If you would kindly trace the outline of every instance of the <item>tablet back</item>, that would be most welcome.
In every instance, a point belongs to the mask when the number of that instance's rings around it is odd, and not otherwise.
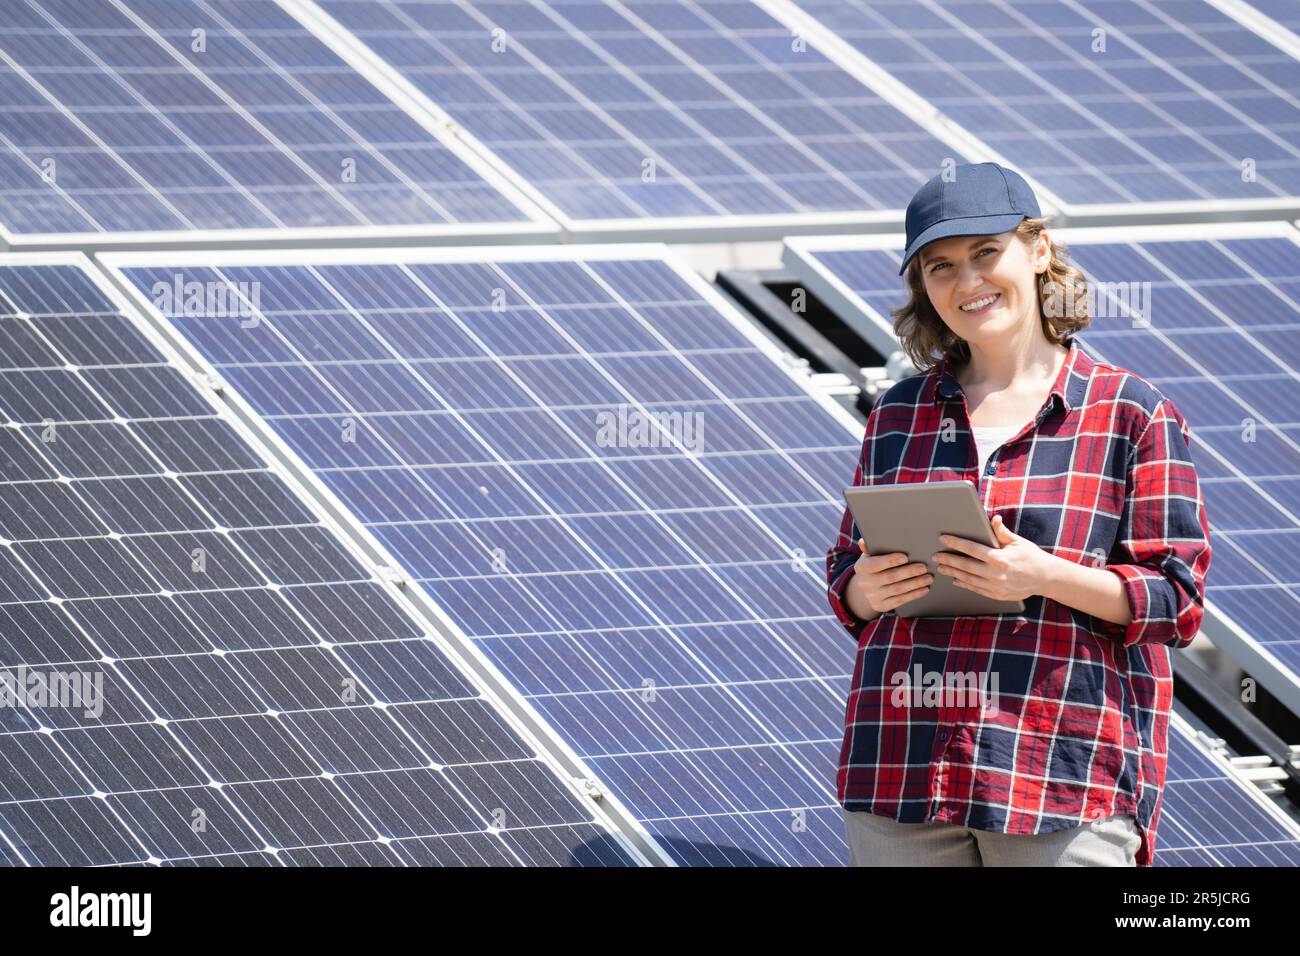
[[[1025,611],[1023,601],[997,601],[954,585],[951,577],[940,573],[937,565],[929,558],[937,552],[961,553],[940,544],[940,534],[950,534],[996,547],[996,539],[973,482],[964,480],[908,483],[854,487],[843,492],[871,555],[905,552],[911,562],[924,562],[935,578],[928,595],[894,609],[899,618],[1015,614]]]

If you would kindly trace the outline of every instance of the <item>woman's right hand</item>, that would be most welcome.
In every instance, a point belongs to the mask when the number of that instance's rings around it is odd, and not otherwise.
[[[907,555],[901,552],[872,555],[868,554],[865,538],[858,541],[861,553],[854,566],[854,574],[848,583],[848,608],[861,619],[868,620],[922,597],[929,592],[933,577],[924,562],[907,563]],[[866,604],[865,608],[860,605],[857,599]]]

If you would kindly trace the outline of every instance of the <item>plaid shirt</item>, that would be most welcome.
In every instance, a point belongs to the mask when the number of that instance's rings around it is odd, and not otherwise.
[[[981,477],[963,391],[945,362],[896,384],[880,398],[868,418],[854,485],[967,479],[975,483],[987,514],[1001,514],[1008,529],[1067,561],[1104,567],[1122,580],[1134,616],[1128,626],[1115,625],[1041,596],[1027,597],[1023,614],[903,618],[889,611],[864,624],[845,607],[844,594],[857,557],[859,532],[847,508],[827,562],[830,606],[858,643],[837,780],[839,799],[846,809],[872,812],[904,822],[940,821],[1004,833],[1033,834],[1071,828],[1116,814],[1133,814],[1143,838],[1136,863],[1151,865],[1166,769],[1168,716],[1173,697],[1169,650],[1190,644],[1202,621],[1204,584],[1211,557],[1208,522],[1190,450],[1190,431],[1176,407],[1150,383],[1127,370],[1095,362],[1074,341],[1044,407],[1011,440],[993,452]],[[927,698],[912,691],[933,675],[978,675],[994,708],[966,693]]]

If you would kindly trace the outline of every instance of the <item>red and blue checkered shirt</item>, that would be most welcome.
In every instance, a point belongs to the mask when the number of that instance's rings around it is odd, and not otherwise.
[[[1109,570],[1123,581],[1132,612],[1131,624],[1119,626],[1041,596],[1030,596],[1022,614],[903,618],[889,611],[864,624],[847,609],[843,596],[858,555],[859,530],[847,508],[827,562],[829,604],[858,643],[837,781],[840,804],[906,822],[939,821],[1010,834],[1034,834],[1072,828],[1116,814],[1132,814],[1143,837],[1137,865],[1151,865],[1166,769],[1168,718],[1173,696],[1169,649],[1188,646],[1201,626],[1205,578],[1211,559],[1208,522],[1190,450],[1190,432],[1176,406],[1145,379],[1122,368],[1095,362],[1074,341],[1044,407],[1012,439],[993,452],[981,476],[965,397],[947,362],[897,383],[881,397],[868,417],[855,486],[968,479],[976,484],[987,515],[1001,514],[1007,528],[1060,558]],[[898,693],[899,686],[916,688],[935,673],[945,682],[976,674],[995,695]]]

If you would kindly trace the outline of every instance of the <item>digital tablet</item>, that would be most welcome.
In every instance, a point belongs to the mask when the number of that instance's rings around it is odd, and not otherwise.
[[[938,552],[960,553],[939,543],[940,534],[949,534],[998,548],[989,518],[984,511],[974,483],[964,480],[862,486],[846,489],[844,496],[871,555],[906,552],[910,562],[924,562],[935,577],[927,595],[895,608],[893,612],[903,618],[1014,614],[1024,612],[1024,602],[995,600],[956,586],[950,576],[941,573],[930,557]]]

